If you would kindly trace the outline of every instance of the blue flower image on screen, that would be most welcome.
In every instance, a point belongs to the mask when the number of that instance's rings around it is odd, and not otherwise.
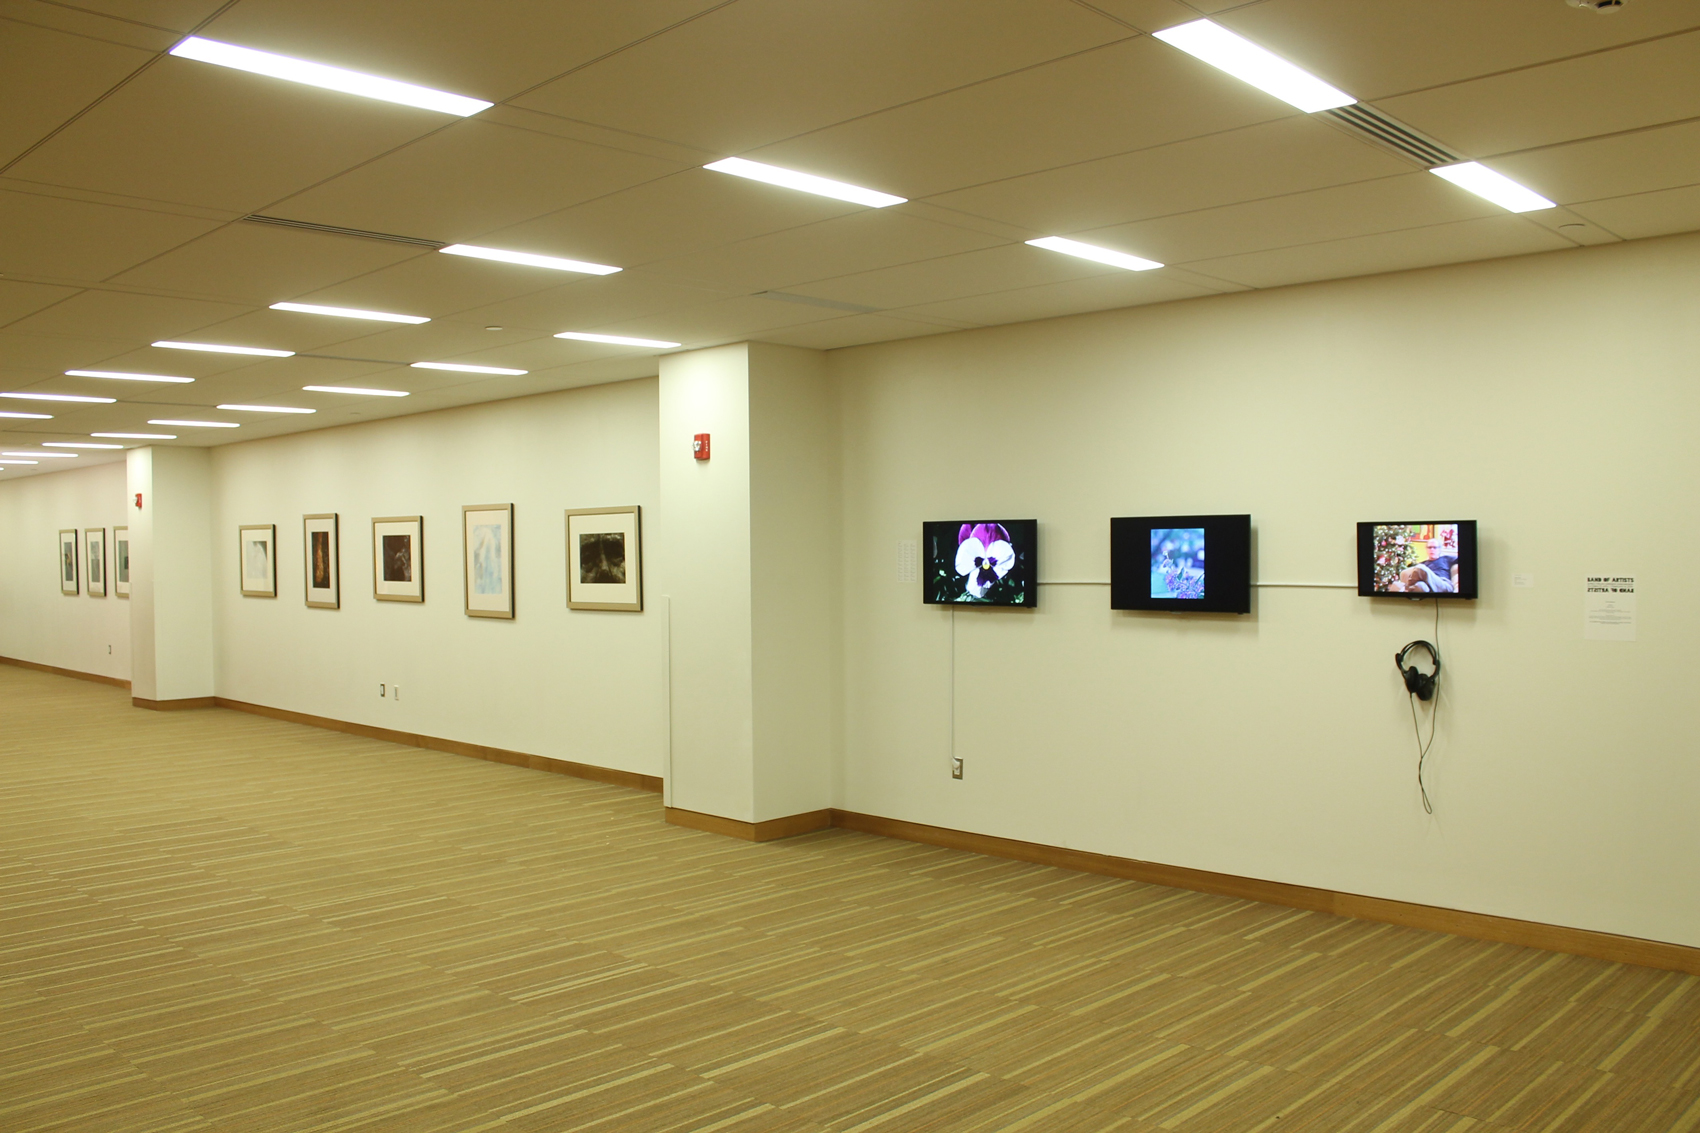
[[[1201,528],[1151,529],[1151,564],[1150,597],[1162,599],[1203,599],[1205,595],[1205,529]]]

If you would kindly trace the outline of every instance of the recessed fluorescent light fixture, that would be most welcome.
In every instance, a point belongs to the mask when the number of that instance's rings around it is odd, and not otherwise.
[[[74,403],[107,404],[115,403],[116,399],[103,397],[26,392],[0,392],[0,397],[18,399]]]
[[[663,340],[653,340],[641,338],[580,332],[562,332],[554,335],[555,338],[618,345],[664,349],[678,347],[682,343]]]
[[[295,352],[254,347],[172,341],[157,341],[150,344],[155,347],[206,352],[283,358],[293,356]]]
[[[15,452],[0,452],[0,456],[11,457],[45,458],[58,459],[75,459],[80,454],[72,453],[60,453],[19,451]]]
[[[259,412],[289,414],[314,414],[316,410],[309,408],[236,404],[218,404],[217,409],[227,411]]]
[[[406,391],[368,388],[309,385],[311,386],[302,387],[304,391],[367,396],[404,397],[411,395]]]
[[[1047,237],[1026,241],[1028,245],[1039,247],[1076,257],[1132,271],[1144,271],[1162,268],[1164,264],[1129,254],[1060,237]]]
[[[733,157],[710,163],[703,168],[812,194],[875,208],[882,208],[906,202],[905,198],[813,175],[740,158]]]
[[[412,84],[203,38],[190,36],[171,49],[172,55],[350,94],[465,117],[473,115],[491,107],[493,103]]]
[[[523,252],[460,244],[455,244],[438,249],[441,253],[585,274],[607,275],[619,272],[622,268],[574,260]]]
[[[528,374],[527,370],[474,365],[430,362],[418,362],[410,365],[414,368],[495,375],[522,376]]]
[[[6,411],[0,411],[0,418],[21,419],[32,419],[41,420],[52,419],[52,415],[48,414]]]
[[[1201,19],[1155,32],[1155,37],[1307,113],[1311,113],[1354,104],[1357,100],[1262,47],[1207,19]]]
[[[281,302],[270,305],[270,309],[292,312],[417,325],[430,322],[430,318],[376,311],[297,303]]]
[[[25,459],[0,459],[0,465],[35,465],[39,463],[38,461]]]
[[[92,370],[69,370],[64,372],[68,376],[72,376],[134,381],[184,384],[193,383],[194,379],[189,377]]]
[[[89,435],[93,437],[124,439],[177,439],[176,435],[126,432],[96,432]]]
[[[182,427],[233,428],[241,427],[236,423],[231,423],[201,420],[179,419],[150,419],[147,423],[155,425],[177,426]]]
[[[1430,172],[1513,213],[1537,211],[1556,207],[1555,203],[1475,161],[1431,168]]]
[[[112,450],[123,449],[122,445],[96,443],[88,442],[43,442],[43,447],[87,449]]]

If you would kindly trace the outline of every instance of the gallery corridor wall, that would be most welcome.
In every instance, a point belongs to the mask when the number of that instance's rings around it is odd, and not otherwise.
[[[829,358],[844,409],[846,749],[841,808],[1181,866],[1700,945],[1700,825],[1692,821],[1700,774],[1691,685],[1700,621],[1700,528],[1691,517],[1700,464],[1700,237],[1683,237],[1096,314],[835,351]],[[1438,734],[1427,772],[1434,816],[1420,807],[1410,704],[1391,661],[1404,642],[1435,635],[1434,604],[1355,596],[1355,521],[1471,518],[1481,521],[1481,600],[1447,605],[1438,632],[1445,665]],[[1251,512],[1257,580],[1348,588],[1261,587],[1250,616],[1114,613],[1107,597],[1110,516]],[[895,548],[930,519],[1039,518],[1042,597],[1037,611],[958,610],[922,606],[919,583],[898,581]],[[1583,640],[1583,575],[1602,570],[1640,580],[1638,641]],[[963,781],[949,778],[951,753],[966,760]]]
[[[214,452],[214,586],[218,694],[222,697],[335,719],[659,776],[665,747],[665,608],[649,593],[642,613],[567,609],[564,509],[639,504],[646,526],[657,521],[656,381],[648,378],[216,448]],[[511,621],[465,615],[463,597],[462,505],[513,503],[516,617]],[[374,600],[372,518],[424,515],[425,603]],[[307,608],[304,597],[303,514],[340,514],[341,609]],[[238,590],[237,528],[245,524],[277,524],[278,597],[243,597]]]
[[[129,601],[116,596],[116,586],[107,585],[107,597],[88,597],[86,583],[86,546],[80,532],[86,528],[105,527],[109,565],[114,559],[112,527],[126,524],[125,465],[120,461],[0,482],[0,656],[124,680],[131,678]],[[60,589],[57,531],[79,528],[79,594],[66,596]]]

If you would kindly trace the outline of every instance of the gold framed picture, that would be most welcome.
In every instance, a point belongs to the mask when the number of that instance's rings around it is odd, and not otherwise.
[[[635,506],[567,510],[566,515],[567,558],[567,593],[569,609],[642,611],[642,584],[641,507]]]
[[[513,504],[493,505],[463,505],[463,540],[465,613],[471,617],[513,619],[514,613]]]
[[[374,596],[377,600],[420,603],[424,602],[423,516],[377,517],[372,520],[374,576]]]
[[[240,589],[243,596],[276,598],[275,525],[244,525],[239,527],[239,555]]]
[[[311,608],[338,609],[340,605],[340,554],[338,517],[336,513],[303,515],[305,605]]]

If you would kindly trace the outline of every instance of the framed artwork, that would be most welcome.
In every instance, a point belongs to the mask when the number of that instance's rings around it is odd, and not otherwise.
[[[463,538],[465,611],[468,616],[510,619],[514,616],[513,537],[513,505],[463,505]]]
[[[275,525],[244,525],[239,528],[239,563],[241,592],[243,596],[276,597]]]
[[[109,565],[114,594],[121,598],[129,598],[131,593],[130,572],[130,542],[127,526],[115,526],[112,530],[113,543],[111,561]]]
[[[107,593],[106,566],[106,529],[84,529],[86,548],[85,563],[86,593],[91,597],[105,597]]]
[[[338,517],[336,513],[307,515],[303,517],[305,565],[305,605],[312,608],[338,609],[340,605],[340,559]]]
[[[422,523],[422,516],[376,517],[372,520],[374,568],[374,597],[378,600],[422,603],[424,599]]]
[[[567,595],[569,608],[626,611],[642,611],[641,507],[636,506],[571,510],[566,511],[568,579]]]
[[[61,529],[59,533],[59,554],[61,585],[62,593],[66,595],[76,595],[80,593],[79,570],[78,529]]]

